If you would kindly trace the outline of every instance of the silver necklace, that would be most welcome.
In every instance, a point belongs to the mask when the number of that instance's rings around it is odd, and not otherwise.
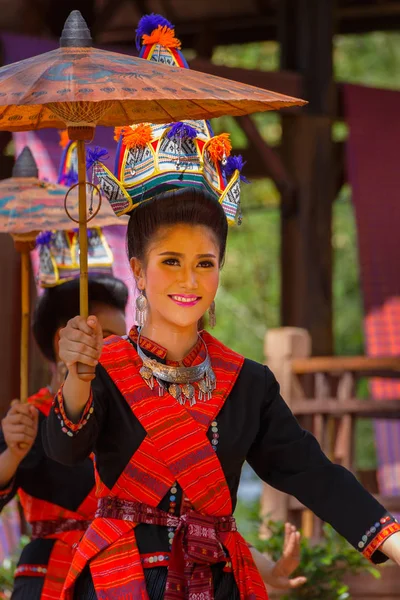
[[[183,406],[188,400],[190,406],[196,405],[196,393],[198,401],[206,401],[210,399],[216,386],[216,379],[212,367],[207,347],[203,339],[199,336],[206,350],[206,357],[203,362],[198,365],[189,367],[181,366],[176,367],[163,364],[146,356],[140,347],[140,328],[138,329],[137,350],[138,354],[143,363],[139,373],[148,386],[152,389],[157,385],[160,397],[167,391]]]

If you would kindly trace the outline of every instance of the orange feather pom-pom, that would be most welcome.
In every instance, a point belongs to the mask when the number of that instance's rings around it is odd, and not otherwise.
[[[66,129],[64,130],[59,131],[59,138],[60,136],[59,144],[61,148],[64,148],[69,144],[70,140],[68,135],[68,131]]]
[[[230,155],[232,148],[230,140],[230,136],[227,132],[213,137],[207,144],[206,148],[211,159],[215,162],[217,162],[222,160]]]
[[[142,123],[135,126],[129,127],[122,127],[121,130],[120,135],[122,135],[123,140],[123,144],[129,149],[141,147],[145,147],[147,143],[151,142],[152,136],[152,131],[150,123]]]
[[[166,26],[158,25],[157,29],[153,31],[150,35],[144,34],[142,37],[142,45],[148,45],[159,44],[167,48],[174,48],[181,49],[181,43],[179,39],[175,37],[175,31]]]
[[[114,128],[114,140],[117,142],[119,142],[121,135],[122,137],[128,128],[127,126],[120,126]]]

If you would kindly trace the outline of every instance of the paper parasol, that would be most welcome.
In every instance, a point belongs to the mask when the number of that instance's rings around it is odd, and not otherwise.
[[[21,350],[20,373],[20,401],[26,401],[28,394],[28,359],[30,316],[30,307],[29,288],[30,270],[29,253],[34,245],[37,234],[42,230],[71,230],[71,221],[64,210],[64,201],[69,188],[38,179],[38,171],[35,161],[29,148],[25,147],[14,165],[12,178],[0,181],[0,232],[12,234],[16,248],[21,253]],[[121,221],[114,214],[111,208],[105,203],[104,210],[93,218],[93,225],[101,227],[108,225],[121,225]],[[68,203],[72,216],[76,215],[78,208],[78,193],[74,189],[68,197]]]
[[[60,40],[61,48],[0,68],[0,130],[21,131],[50,127],[67,128],[70,139],[78,141],[79,204],[80,278],[80,312],[85,318],[88,313],[87,280],[88,276],[87,259],[86,195],[85,176],[85,141],[92,140],[96,125],[122,126],[142,122],[162,123],[186,119],[207,119],[227,114],[239,115],[297,105],[303,105],[304,101],[210,75],[154,63],[138,58],[93,48],[89,30],[79,11],[73,11],[66,21]]]

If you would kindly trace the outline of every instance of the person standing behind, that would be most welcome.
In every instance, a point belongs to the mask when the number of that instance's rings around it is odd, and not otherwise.
[[[92,519],[96,509],[95,484],[92,458],[88,457],[75,467],[63,467],[46,456],[42,447],[41,426],[50,410],[54,394],[65,377],[65,365],[59,361],[58,347],[60,330],[79,309],[79,282],[77,278],[70,279],[70,274],[74,275],[74,257],[71,251],[70,268],[66,270],[61,267],[61,253],[66,263],[66,248],[76,249],[76,234],[72,232],[47,233],[39,238],[40,269],[39,278],[44,287],[52,278],[53,287],[47,288],[39,299],[33,318],[33,333],[39,349],[51,365],[52,379],[49,385],[30,397],[26,404],[14,399],[0,429],[0,511],[18,493],[26,520],[32,528],[32,539],[23,550],[16,571],[12,600],[58,600],[71,562],[75,545]],[[125,334],[125,320],[124,315],[128,297],[128,290],[124,283],[111,275],[111,259],[105,268],[104,262],[99,263],[98,274],[93,260],[89,276],[89,300],[90,310],[102,324],[104,336]],[[91,237],[92,242],[105,244],[101,254],[110,252],[100,230],[95,230]]]

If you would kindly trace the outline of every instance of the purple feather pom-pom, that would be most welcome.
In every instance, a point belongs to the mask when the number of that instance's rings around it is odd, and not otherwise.
[[[169,125],[170,129],[166,135],[168,139],[179,138],[182,140],[185,139],[195,139],[197,135],[197,130],[193,127],[184,122],[178,121],[180,122],[174,122]]]
[[[75,169],[71,167],[68,171],[68,172],[63,174],[60,181],[60,184],[65,186],[70,187],[78,183],[78,174],[75,170]]]
[[[225,175],[229,180],[237,169],[241,174],[243,168],[246,163],[243,159],[241,155],[232,155],[227,158],[227,164],[223,167]],[[240,175],[240,180],[245,183],[250,183],[248,179],[244,175],[240,174]]]
[[[150,35],[153,31],[157,29],[159,25],[174,29],[174,25],[173,25],[165,18],[161,15],[152,13],[153,14],[146,15],[141,18],[138,24],[136,31],[136,39],[135,37],[137,51],[140,51],[142,44],[142,36],[146,34],[146,35]]]
[[[94,231],[93,230],[88,228],[87,231],[87,238],[89,239],[94,235]],[[72,231],[76,234],[78,235],[79,233],[79,228],[74,228]]]
[[[36,238],[36,244],[39,246],[48,246],[52,240],[53,236],[53,235],[52,231],[41,231]]]
[[[96,163],[100,161],[105,160],[109,158],[108,152],[106,148],[96,146],[96,147],[87,149],[86,165],[86,169],[89,170]]]

